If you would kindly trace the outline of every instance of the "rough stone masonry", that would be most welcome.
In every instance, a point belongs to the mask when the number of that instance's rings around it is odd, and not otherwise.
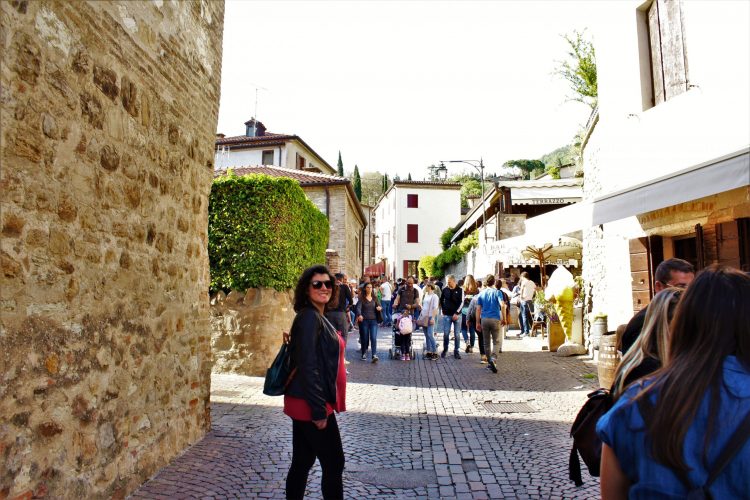
[[[210,426],[209,403],[211,359],[209,325],[207,237],[207,201],[213,175],[213,144],[219,101],[224,2],[212,1],[91,2],[4,0],[0,2],[1,103],[0,174],[2,241],[0,251],[0,498],[59,497],[91,498],[122,497],[204,434]]]

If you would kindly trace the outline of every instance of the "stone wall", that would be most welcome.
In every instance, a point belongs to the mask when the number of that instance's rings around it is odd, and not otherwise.
[[[262,376],[273,361],[281,344],[283,331],[289,331],[295,315],[292,307],[293,301],[293,290],[279,292],[272,289],[250,289],[245,293],[233,291],[226,295],[221,291],[211,298],[211,343],[215,362],[213,368],[214,373],[237,373],[245,375]]]
[[[2,239],[0,255],[0,497],[99,498],[124,496],[202,435],[210,426],[209,401],[211,360],[209,326],[207,236],[207,202],[212,176],[214,133],[218,115],[223,19],[223,2],[85,2],[13,0],[0,2],[2,125],[0,138]]]

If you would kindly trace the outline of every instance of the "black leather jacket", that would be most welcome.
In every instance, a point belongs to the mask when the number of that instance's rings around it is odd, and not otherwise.
[[[285,394],[295,397],[304,399],[310,406],[313,420],[321,420],[327,418],[326,402],[334,405],[336,401],[336,381],[338,373],[338,368],[340,347],[338,334],[327,326],[322,316],[313,307],[306,307],[297,313],[290,332],[290,339],[292,364],[297,370],[291,382],[286,389]]]

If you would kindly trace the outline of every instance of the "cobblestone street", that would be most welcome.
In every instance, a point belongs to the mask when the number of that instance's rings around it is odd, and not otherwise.
[[[346,456],[345,491],[346,498],[476,498],[598,498],[598,481],[584,472],[585,485],[577,489],[566,476],[570,446],[569,427],[587,392],[596,388],[595,366],[581,358],[558,358],[541,349],[541,338],[516,339],[514,330],[504,343],[497,374],[492,374],[479,361],[478,351],[456,359],[397,361],[387,359],[392,336],[389,329],[381,329],[379,337],[380,363],[360,362],[356,330],[349,337],[347,357],[350,361],[347,394],[347,412],[338,416]],[[262,378],[214,374],[212,390],[212,432],[133,494],[131,498],[283,498],[285,478],[291,456],[291,422],[281,411],[282,399],[262,395]],[[308,483],[309,498],[320,498],[320,469],[316,463]],[[520,403],[513,413],[495,413],[492,403]],[[422,333],[414,334],[414,344],[421,354]]]

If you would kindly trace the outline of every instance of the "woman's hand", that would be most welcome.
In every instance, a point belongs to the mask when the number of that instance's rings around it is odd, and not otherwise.
[[[377,306],[376,309],[378,311],[382,311],[382,307],[381,306]]]
[[[283,343],[285,344],[289,344],[290,340],[290,333],[285,331],[283,333],[282,331]]]
[[[356,319],[358,323],[361,323],[363,320],[364,319],[362,315],[361,315],[356,318]]]
[[[312,422],[316,427],[319,430],[323,430],[326,428],[327,424],[327,419],[322,419],[320,420],[313,420]]]

